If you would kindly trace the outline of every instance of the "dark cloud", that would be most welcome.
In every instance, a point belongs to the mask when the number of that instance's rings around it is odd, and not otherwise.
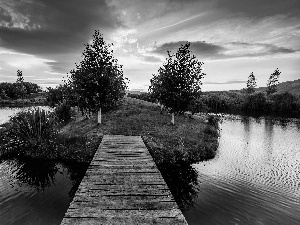
[[[275,15],[280,14],[288,15],[292,17],[300,17],[300,0],[263,0],[265,1],[257,0],[235,0],[237,1],[229,0],[217,0],[216,3],[217,3],[215,7],[224,11],[233,16],[236,15],[242,15],[256,19]]]
[[[226,84],[235,84],[246,83],[246,81],[236,80],[229,80],[225,82],[217,82],[205,81],[202,83],[207,84],[223,84],[221,85]]]
[[[6,25],[6,23],[10,24],[12,21],[12,17],[6,10],[1,7],[0,8],[0,24],[5,23]]]
[[[191,42],[191,49],[193,54],[198,55],[205,56],[218,55],[224,50],[225,50],[222,46],[210,43],[199,41],[195,42]],[[173,42],[165,43],[159,46],[155,46],[152,52],[157,54],[166,56],[167,55],[167,51],[171,51],[171,52],[175,53],[181,45],[183,45],[187,42],[185,41],[179,41],[177,42]]]
[[[6,10],[0,9],[1,21],[11,22],[5,26],[0,26],[0,43],[1,47],[19,52],[42,56],[46,56],[71,52],[75,52],[83,48],[83,44],[87,43],[92,36],[95,29],[99,29],[101,33],[108,33],[117,27],[121,26],[121,22],[115,14],[114,8],[108,5],[106,0],[65,0],[61,1],[45,0],[21,1],[13,1],[5,6],[11,9],[9,15]],[[12,15],[14,19],[11,19]]]
[[[298,50],[282,47],[277,46],[272,44],[252,43],[239,42],[221,43],[215,44],[217,43],[210,43],[198,41],[196,42],[191,42],[191,47],[192,54],[197,55],[195,56],[201,57],[208,60],[211,59],[224,59],[228,58],[251,57],[255,57],[268,55],[281,54],[286,54],[298,52]],[[178,48],[182,45],[186,43],[186,41],[181,41],[177,42],[173,42],[165,43],[156,47],[155,45],[151,53],[167,56],[167,51],[171,51],[173,53],[177,52]],[[234,48],[235,53],[229,52]]]

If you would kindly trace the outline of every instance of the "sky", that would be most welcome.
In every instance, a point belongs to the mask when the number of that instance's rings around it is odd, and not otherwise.
[[[204,62],[203,71],[206,75],[203,79],[202,91],[208,91],[233,90],[245,88],[248,77],[252,71],[257,79],[257,86],[265,86],[270,75],[277,67],[281,71],[280,82],[300,79],[300,0],[294,0],[154,0],[28,0],[0,0],[0,82],[15,82],[17,78],[17,70],[21,70],[25,81],[36,83],[43,87],[54,87],[62,82],[64,78],[81,60],[84,44],[91,42],[92,36],[97,29],[103,34],[106,43],[113,43],[114,56],[123,67],[124,76],[130,79],[129,89],[147,91],[150,84],[150,80],[166,60],[168,50],[175,54],[181,45],[187,41],[191,42],[191,50],[200,62]]]

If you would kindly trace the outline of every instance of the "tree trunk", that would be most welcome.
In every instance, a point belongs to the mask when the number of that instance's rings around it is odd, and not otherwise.
[[[101,108],[100,106],[98,113],[98,124],[101,124],[102,121],[100,120],[102,119],[101,116],[102,116],[101,113]]]
[[[174,117],[174,113],[170,114],[172,115],[171,124],[174,125],[175,123]]]

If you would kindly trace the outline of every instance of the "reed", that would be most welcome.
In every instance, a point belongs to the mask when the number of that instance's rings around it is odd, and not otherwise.
[[[36,108],[31,110],[25,111],[21,111],[11,118],[8,124],[6,134],[6,139],[9,139],[10,147],[16,148],[22,151],[30,149],[34,150],[47,149],[51,146],[53,142],[53,138],[57,132],[55,128],[56,121],[55,116],[51,113],[39,108]]]

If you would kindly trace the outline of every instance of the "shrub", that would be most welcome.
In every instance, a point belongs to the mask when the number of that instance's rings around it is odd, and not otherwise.
[[[217,130],[219,130],[219,124],[220,118],[217,116],[212,115],[208,115],[207,120],[208,125],[210,125]]]
[[[42,150],[51,149],[53,146],[53,139],[55,134],[57,133],[55,127],[55,118],[53,114],[42,109],[37,108],[32,110],[25,111],[21,111],[11,118],[7,126],[7,129],[5,133],[6,139],[10,140],[9,147],[13,147],[26,152],[34,150]]]
[[[64,101],[61,103],[55,108],[54,113],[59,123],[60,122],[69,122],[71,120],[74,113],[71,108],[72,107],[65,102],[67,101]]]

